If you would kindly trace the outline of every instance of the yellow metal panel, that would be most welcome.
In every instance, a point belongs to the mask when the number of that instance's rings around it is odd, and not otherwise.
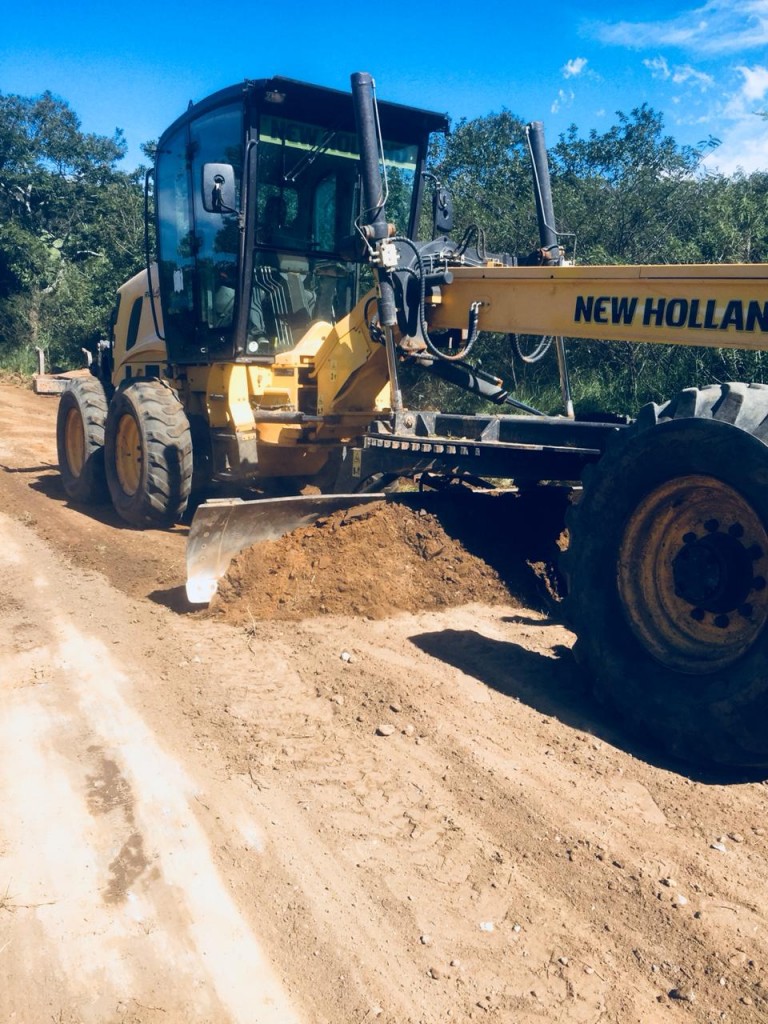
[[[672,343],[712,347],[759,349],[768,348],[768,277],[765,266],[720,264],[611,267],[497,268],[456,268],[452,285],[442,288],[442,301],[430,309],[429,320],[433,329],[466,328],[471,304],[480,301],[479,326],[482,330],[609,340]]]
[[[375,410],[379,411],[392,405],[384,347],[372,340],[364,322],[365,311],[374,293],[370,292],[356,306],[351,313],[330,329],[324,342],[317,352],[313,376],[316,378],[318,391],[318,413],[324,415]]]

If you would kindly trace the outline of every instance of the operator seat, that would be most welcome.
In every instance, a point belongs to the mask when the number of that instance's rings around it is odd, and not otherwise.
[[[294,333],[301,334],[312,319],[315,303],[315,294],[309,283],[310,271],[309,258],[302,252],[293,252],[285,250],[301,248],[301,242],[287,223],[288,216],[287,205],[282,195],[274,194],[267,197],[258,236],[261,245],[269,248],[257,250],[254,261],[254,293],[251,309],[252,334],[277,336],[276,349],[292,348],[296,341]]]

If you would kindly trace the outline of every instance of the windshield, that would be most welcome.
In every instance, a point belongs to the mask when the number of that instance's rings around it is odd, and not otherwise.
[[[358,299],[360,267],[341,255],[348,252],[360,211],[359,156],[355,133],[263,113],[259,124],[254,265],[254,282],[249,319],[249,353],[264,354],[291,347],[311,322],[320,320],[333,323],[349,312]],[[396,224],[398,233],[407,233],[410,225],[419,154],[418,144],[384,143],[385,165],[388,187],[387,218]]]
[[[355,133],[320,127],[265,114],[260,122],[257,212],[257,242],[263,245],[285,247],[304,252],[319,251],[336,254],[344,249],[344,241],[353,234],[359,210],[359,156]],[[408,233],[418,157],[418,145],[385,143],[385,165],[388,184],[387,215],[396,225],[398,233]]]

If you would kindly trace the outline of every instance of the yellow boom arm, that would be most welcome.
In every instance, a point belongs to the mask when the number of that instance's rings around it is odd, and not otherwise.
[[[603,340],[673,343],[698,346],[761,349],[768,348],[768,265],[710,265],[614,266],[584,267],[454,267],[453,279],[427,309],[430,328],[435,330],[466,327],[470,305],[479,301],[479,329],[494,332],[552,335]]]

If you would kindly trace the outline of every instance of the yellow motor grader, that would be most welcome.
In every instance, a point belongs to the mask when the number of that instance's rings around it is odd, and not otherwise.
[[[357,73],[349,94],[277,77],[232,86],[191,107],[159,139],[154,174],[156,261],[120,289],[110,331],[88,378],[75,380],[61,398],[56,432],[64,488],[73,502],[111,501],[124,520],[137,527],[174,523],[195,497],[215,487],[257,488],[259,499],[216,498],[198,506],[189,531],[188,592],[191,601],[207,602],[232,555],[259,537],[275,536],[334,508],[382,497],[371,488],[401,476],[428,472],[521,482],[583,480],[583,496],[569,514],[567,615],[578,637],[576,650],[599,696],[638,729],[683,756],[734,765],[768,765],[768,386],[740,383],[687,389],[664,404],[647,406],[632,423],[582,422],[572,416],[562,337],[763,349],[768,345],[768,268],[759,265],[579,267],[564,264],[555,229],[541,125],[529,125],[541,246],[523,257],[490,256],[475,239],[451,240],[450,196],[434,186],[431,239],[418,240],[429,137],[448,128],[442,114],[376,101],[371,75]],[[545,417],[514,399],[500,379],[472,364],[470,354],[480,330],[556,337],[565,414]],[[397,374],[406,363],[515,412],[472,416],[404,408]]]

